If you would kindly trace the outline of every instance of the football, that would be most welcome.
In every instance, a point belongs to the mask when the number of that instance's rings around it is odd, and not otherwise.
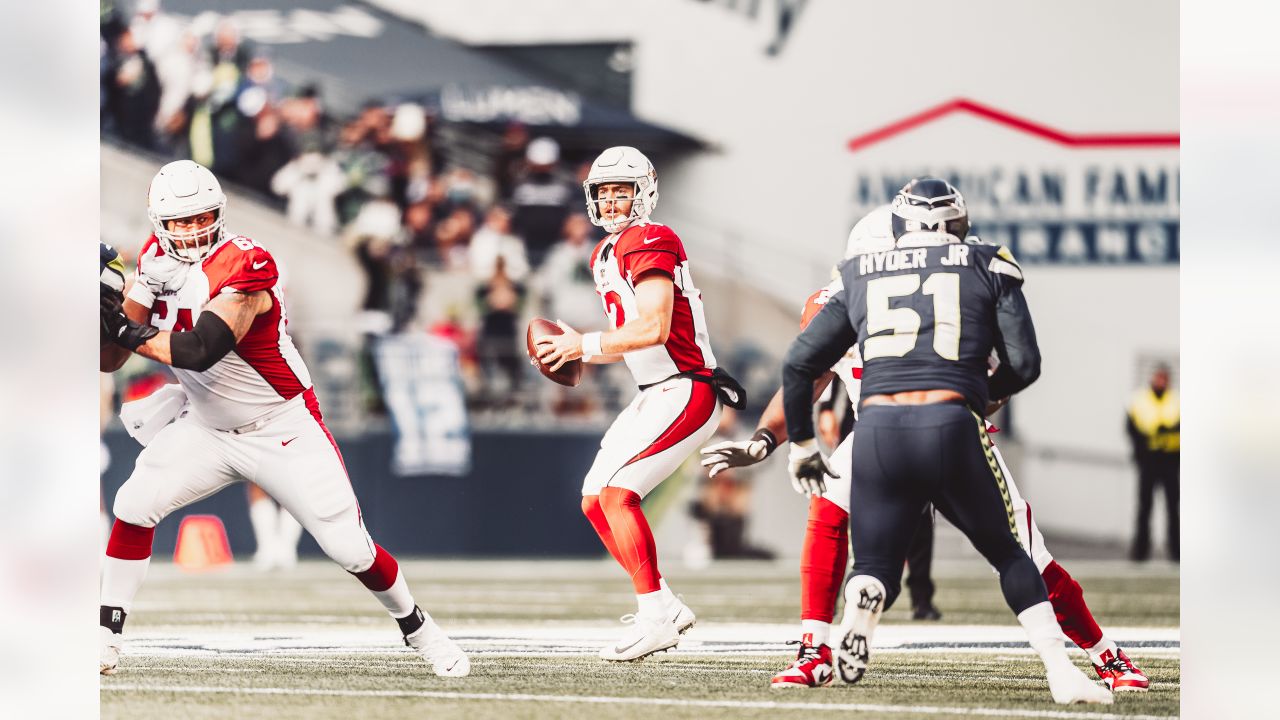
[[[532,362],[544,376],[553,381],[569,387],[575,387],[580,383],[583,370],[583,363],[579,360],[574,360],[566,363],[558,370],[553,372],[549,367],[538,360],[535,338],[547,335],[560,335],[564,332],[555,322],[542,318],[535,318],[529,322],[526,338],[528,354]]]

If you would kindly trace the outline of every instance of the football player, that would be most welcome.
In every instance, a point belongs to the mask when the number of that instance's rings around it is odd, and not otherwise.
[[[648,159],[633,147],[613,147],[602,152],[592,165],[583,186],[590,220],[610,233],[592,250],[591,269],[611,330],[581,334],[562,323],[563,335],[537,337],[538,359],[555,370],[573,359],[593,363],[627,362],[640,391],[609,428],[582,488],[582,510],[609,552],[632,579],[639,610],[622,620],[633,624],[620,640],[601,649],[601,658],[613,661],[635,660],[674,646],[695,621],[695,614],[670,590],[659,571],[653,534],[641,508],[641,500],[680,465],[687,456],[715,432],[721,412],[720,401],[740,408],[745,399],[742,389],[718,367],[709,342],[701,295],[694,285],[683,243],[670,227],[649,221],[658,199],[656,172]]]
[[[811,497],[801,565],[802,601],[800,648],[796,660],[772,678],[772,688],[818,687],[830,684],[833,678],[832,654],[828,643],[840,585],[847,568],[849,477],[845,472],[842,477],[825,477],[821,488],[796,488]],[[1099,677],[1114,691],[1146,691],[1150,685],[1147,677],[1112,640],[1105,636],[1084,600],[1081,586],[1051,555],[1038,528],[1031,507],[1021,495],[994,441],[990,448],[1004,475],[1017,518],[1019,540],[1036,564],[1047,589],[1059,625],[1072,642],[1087,652]],[[722,443],[703,449],[703,463],[712,473],[761,462],[787,437],[780,390],[762,414],[756,434],[748,440]],[[893,241],[890,205],[883,206],[868,214],[851,231],[844,257],[892,249]],[[843,383],[850,399],[856,400],[860,392],[862,365],[855,346],[819,382],[819,389],[836,377]],[[824,305],[834,289],[835,283],[813,294],[806,303],[801,318],[802,330]],[[831,455],[832,466],[841,467],[851,463],[852,432]],[[987,423],[988,438],[999,429]]]
[[[149,419],[162,427],[141,453],[133,472],[117,493],[112,510],[116,518],[108,543],[102,579],[100,673],[109,675],[117,670],[123,625],[148,568],[155,525],[172,512],[240,480],[251,480],[269,493],[312,534],[326,554],[365,585],[397,622],[406,642],[442,676],[467,676],[470,663],[459,647],[417,606],[394,557],[370,538],[336,443],[324,424],[308,371],[289,336],[276,262],[269,252],[254,240],[225,231],[226,197],[214,175],[201,165],[185,159],[163,166],[148,190],[148,213],[155,231],[139,253],[137,278],[122,304],[115,295],[102,294],[101,322],[113,345],[102,348],[101,370],[118,369],[132,351],[172,367],[190,407],[166,425],[167,417]]]

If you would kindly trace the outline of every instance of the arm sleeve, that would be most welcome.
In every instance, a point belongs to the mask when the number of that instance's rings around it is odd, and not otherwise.
[[[817,313],[789,348],[783,367],[783,402],[789,439],[793,442],[811,439],[815,436],[812,415],[814,381],[840,359],[857,340],[856,332],[850,323],[843,293],[831,296],[821,311]]]
[[[1029,309],[1019,283],[1008,283],[1003,286],[996,304],[996,318],[999,331],[995,348],[1001,364],[990,377],[988,386],[989,398],[1002,399],[1022,390],[1039,378],[1041,358]]]
[[[173,367],[201,372],[208,370],[234,348],[236,341],[231,328],[216,314],[210,311],[201,312],[193,331],[174,333],[170,336],[170,352]]]

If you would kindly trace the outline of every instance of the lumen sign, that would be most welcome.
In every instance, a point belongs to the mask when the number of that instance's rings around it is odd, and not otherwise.
[[[896,190],[913,177],[928,174],[946,178],[961,190],[969,207],[975,232],[988,241],[1007,245],[1023,263],[1177,263],[1179,259],[1179,209],[1180,183],[1177,134],[1070,134],[966,99],[944,104],[851,139],[848,145],[854,155],[853,204],[858,215],[891,200]],[[988,121],[993,129],[976,132],[971,121],[962,128],[930,130],[934,136],[923,144],[895,138],[936,122],[946,124],[945,116],[958,113]],[[911,162],[913,156],[945,157],[933,148],[944,142],[955,149],[945,161]]]

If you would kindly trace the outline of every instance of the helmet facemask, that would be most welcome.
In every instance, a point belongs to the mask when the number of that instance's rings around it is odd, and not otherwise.
[[[162,217],[152,209],[148,208],[148,215],[151,220],[155,234],[164,253],[169,256],[181,261],[191,263],[200,262],[211,253],[224,236],[224,203],[204,210],[186,213],[177,217]],[[201,214],[205,212],[213,212],[216,216],[214,222],[208,226],[189,232],[168,230],[168,222]]]
[[[892,204],[892,233],[895,240],[901,240],[906,234],[925,233],[949,236],[956,242],[962,241],[968,234],[969,222],[964,199],[956,189],[945,181],[934,178],[921,178],[908,183],[895,197]]]
[[[593,225],[604,228],[611,233],[620,232],[635,223],[647,221],[656,206],[658,197],[656,172],[648,159],[636,149],[624,146],[606,149],[594,162],[586,180],[582,184],[586,201],[588,216]],[[600,187],[607,184],[630,184],[635,192],[632,200],[631,211],[627,217],[614,220],[606,220],[601,217],[598,196]]]

